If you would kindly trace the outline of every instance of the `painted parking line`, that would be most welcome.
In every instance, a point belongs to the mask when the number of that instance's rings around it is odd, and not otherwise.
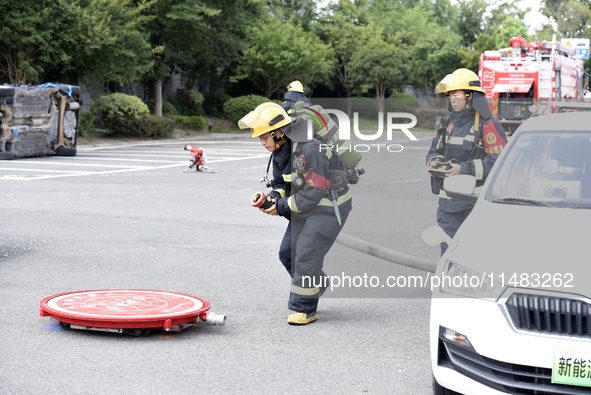
[[[0,167],[0,170],[20,171],[25,172],[35,172],[56,173],[80,173],[81,175],[86,174],[91,174],[95,172],[89,171],[83,171],[61,170],[50,169],[28,168],[15,168],[17,167],[8,168]]]
[[[95,152],[78,155],[77,158],[84,159],[94,159],[114,157],[119,160],[125,160],[129,158],[159,158],[184,159],[192,158],[192,155],[184,154],[170,154],[162,153],[158,154],[144,153],[144,151],[134,151],[137,153],[120,153],[118,150],[116,153],[112,152]],[[256,155],[256,153],[246,153],[241,150],[239,151],[217,150],[206,150],[205,153],[208,156],[220,155],[229,156],[235,156],[237,157],[247,155]],[[152,160],[155,161],[159,161],[156,159]],[[149,159],[145,160],[149,162]]]
[[[19,165],[29,165],[33,166],[42,165],[48,165],[53,167],[66,166],[77,167],[81,167],[120,168],[124,168],[135,167],[140,168],[144,166],[132,166],[123,164],[119,165],[113,165],[101,163],[102,164],[87,163],[75,162],[67,161],[69,162],[61,161],[52,162],[50,161],[27,161],[19,160]],[[14,169],[18,169],[14,167],[4,167],[0,169],[10,170]],[[177,161],[165,161],[165,163],[180,163]],[[39,171],[46,170],[46,168],[42,168],[36,167]],[[159,162],[157,161],[140,161],[143,162]]]
[[[187,144],[198,145],[191,141],[175,141],[115,144],[92,147],[78,147],[78,155],[74,158],[68,158],[55,156],[50,159],[45,159],[38,157],[20,159],[13,161],[0,162],[0,180],[8,180],[31,181],[58,178],[92,176],[122,173],[160,170],[169,168],[186,167],[191,156],[182,148]],[[205,141],[197,144],[204,147],[209,158],[208,164],[256,159],[268,158],[268,153],[264,152],[258,141]]]
[[[34,176],[24,176],[16,174],[8,174],[0,176],[0,180],[14,180],[25,181],[44,180],[56,178],[91,176],[131,172],[157,170],[178,167],[187,167],[187,161],[176,161],[171,164],[169,160],[169,164],[156,166],[110,166],[119,168],[115,169],[100,171],[83,171],[61,170],[56,170],[44,168],[11,168],[13,167],[0,168],[0,170],[47,173],[59,173],[57,174],[46,174]],[[208,161],[209,164],[236,161],[248,160],[253,159],[268,158],[268,154],[260,155],[235,158],[227,158],[213,159]],[[79,166],[88,166],[107,167],[107,165],[86,164],[75,164]],[[41,163],[32,161],[28,164],[39,164]],[[55,165],[65,164],[62,162],[60,163],[52,163]]]
[[[131,168],[126,168],[115,170],[98,171],[78,172],[66,171],[62,174],[44,175],[28,177],[24,177],[16,175],[7,175],[0,177],[0,180],[17,180],[26,181],[43,180],[55,178],[75,177],[84,176],[111,174],[139,171],[143,171],[184,166],[180,164],[173,164],[175,165],[157,166],[146,166],[139,168],[135,167]],[[40,169],[30,170],[30,171],[43,172]]]

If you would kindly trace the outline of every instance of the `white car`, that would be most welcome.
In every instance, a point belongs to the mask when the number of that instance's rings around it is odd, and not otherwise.
[[[451,241],[440,228],[430,228],[431,243],[446,239],[449,247],[439,262],[433,278],[436,285],[431,302],[430,341],[434,394],[591,394],[591,113],[579,112],[547,115],[531,118],[522,124],[498,159],[472,212]],[[450,196],[463,199],[477,198],[472,194],[475,182],[471,176],[455,176],[447,179],[444,187]]]

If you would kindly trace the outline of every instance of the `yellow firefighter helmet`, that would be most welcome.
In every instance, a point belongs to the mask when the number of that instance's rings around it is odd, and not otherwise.
[[[251,137],[254,138],[258,137],[266,133],[280,128],[291,123],[292,119],[279,104],[272,102],[267,102],[258,106],[237,122],[240,129],[251,129],[252,131]]]
[[[305,93],[304,92],[303,84],[300,81],[296,80],[294,81],[293,81],[287,86],[287,90],[301,93]]]
[[[468,69],[462,68],[456,70],[451,74],[446,75],[436,86],[436,93],[444,93],[448,94],[449,92],[457,90],[476,91],[486,94],[486,92],[482,89],[480,81],[476,73]]]

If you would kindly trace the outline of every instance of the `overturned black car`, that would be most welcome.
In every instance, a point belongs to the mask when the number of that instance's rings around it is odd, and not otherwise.
[[[0,85],[0,159],[12,159],[24,157],[49,155],[68,156],[75,156],[79,125],[80,93],[80,87],[72,85],[47,83],[42,85],[33,86],[25,85]]]

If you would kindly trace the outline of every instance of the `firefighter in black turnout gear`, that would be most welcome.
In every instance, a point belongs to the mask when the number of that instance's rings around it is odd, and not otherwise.
[[[304,93],[304,89],[303,84],[299,81],[295,80],[290,83],[287,87],[287,91],[285,92],[283,97],[284,101],[282,105],[283,108],[289,115],[294,116],[296,109],[295,103],[303,102],[303,106],[311,106],[312,104],[308,98]]]
[[[459,174],[467,174],[476,177],[476,193],[483,184],[498,156],[506,144],[506,136],[500,123],[491,113],[478,76],[470,70],[461,68],[443,78],[436,88],[437,93],[445,93],[449,99],[449,115],[436,119],[435,134],[431,146],[426,157],[427,169],[431,174],[431,182],[432,192],[439,195],[439,206],[437,212],[437,223],[452,239],[457,230],[473,209],[473,204],[448,198],[443,189],[443,182],[446,177],[452,177]],[[444,242],[441,246],[441,255],[445,252],[447,246]]]
[[[287,307],[294,312],[288,316],[288,323],[294,325],[306,325],[318,319],[317,308],[320,296],[327,285],[327,278],[323,270],[324,259],[341,230],[352,208],[352,201],[348,186],[342,173],[340,159],[329,150],[324,149],[318,140],[308,138],[307,121],[301,117],[291,118],[279,104],[269,102],[260,105],[240,120],[238,124],[241,129],[251,128],[253,138],[259,137],[264,147],[273,152],[273,164],[277,158],[278,170],[274,168],[272,185],[274,189],[269,198],[275,204],[263,211],[270,215],[279,215],[290,219],[290,223],[282,241],[280,251],[280,259],[291,275],[291,290]],[[290,147],[290,168],[282,159],[282,150],[284,146]],[[276,139],[286,139],[278,150],[273,150],[277,144]],[[290,245],[290,260],[282,255]],[[280,189],[286,191],[285,195],[281,194]],[[332,204],[336,200],[336,209]]]
[[[290,196],[291,192],[292,164],[292,144],[280,128],[269,131],[264,128],[256,130],[253,127],[252,138],[259,137],[261,143],[267,150],[271,152],[265,176],[261,181],[264,181],[267,187],[271,187],[272,191],[267,196],[267,198],[274,201]],[[291,273],[291,220],[287,227],[282,240],[279,251],[279,259],[289,273]],[[281,215],[290,220],[292,213],[288,210],[283,210]],[[270,181],[267,176],[272,162],[272,177]],[[284,126],[288,123],[282,122]]]

